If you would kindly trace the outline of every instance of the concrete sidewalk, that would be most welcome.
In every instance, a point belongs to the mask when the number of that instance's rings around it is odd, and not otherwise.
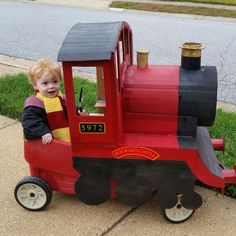
[[[0,147],[0,183],[1,187],[0,204],[1,208],[0,215],[0,236],[11,236],[16,235],[23,236],[40,235],[55,236],[74,235],[78,236],[103,235],[120,235],[131,236],[135,235],[162,236],[166,235],[183,236],[197,236],[201,235],[210,236],[216,236],[220,235],[231,236],[236,234],[235,221],[236,203],[235,199],[224,197],[212,191],[203,188],[197,187],[196,190],[203,198],[203,205],[195,213],[192,218],[182,224],[176,225],[167,222],[162,216],[158,205],[151,199],[144,205],[136,209],[125,206],[114,200],[111,200],[99,206],[88,206],[82,203],[74,196],[67,195],[60,193],[54,193],[52,201],[46,210],[39,212],[29,212],[18,205],[14,199],[13,193],[16,183],[23,177],[29,175],[29,170],[26,162],[23,156],[23,138],[21,124],[16,121],[0,115],[0,134],[1,138]]]

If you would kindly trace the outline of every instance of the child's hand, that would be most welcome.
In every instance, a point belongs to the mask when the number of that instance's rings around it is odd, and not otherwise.
[[[85,111],[86,110],[80,111],[78,108],[77,113],[79,115],[84,116],[89,115],[89,113]]]
[[[42,142],[43,144],[47,144],[51,142],[52,140],[52,134],[50,133],[46,133],[46,134],[42,136]]]
[[[90,114],[84,110],[85,111],[79,112],[79,115],[84,116],[86,116]]]

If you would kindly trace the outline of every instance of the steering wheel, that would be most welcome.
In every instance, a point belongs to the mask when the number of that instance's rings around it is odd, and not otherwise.
[[[80,112],[83,112],[82,99],[83,93],[83,89],[81,86],[80,90],[79,103],[78,107]]]

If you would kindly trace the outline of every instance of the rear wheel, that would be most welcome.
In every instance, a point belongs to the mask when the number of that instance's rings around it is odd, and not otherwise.
[[[188,209],[184,207],[181,203],[182,194],[178,194],[177,197],[178,199],[176,205],[173,207],[168,209],[168,208],[163,209],[163,214],[164,216],[169,222],[174,223],[181,223],[187,220],[194,214],[194,210],[192,209]]]
[[[14,195],[17,202],[24,208],[31,211],[38,211],[43,209],[47,207],[51,200],[52,196],[52,191],[49,185],[43,180],[37,177],[28,176],[19,181],[15,188]]]

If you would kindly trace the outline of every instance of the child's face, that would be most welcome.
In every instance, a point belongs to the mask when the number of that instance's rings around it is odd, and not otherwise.
[[[37,78],[36,84],[32,87],[37,90],[44,96],[51,98],[57,96],[60,88],[60,79],[52,75],[44,74],[46,75],[42,75],[38,80]]]

